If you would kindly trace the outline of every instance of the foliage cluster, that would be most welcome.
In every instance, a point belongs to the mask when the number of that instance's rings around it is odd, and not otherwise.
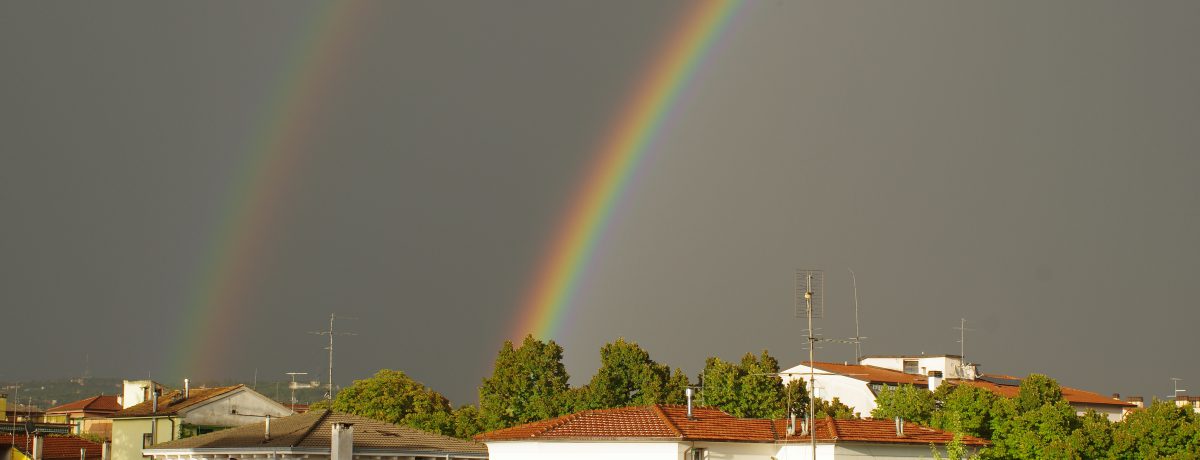
[[[357,381],[340,392],[332,403],[314,403],[313,409],[330,408],[456,437],[467,438],[482,432],[555,417],[583,410],[659,404],[683,404],[688,386],[697,389],[697,404],[713,406],[739,417],[785,417],[790,408],[800,414],[807,410],[808,394],[802,381],[794,381],[785,386],[779,375],[779,362],[765,351],[758,355],[748,353],[737,364],[709,357],[695,387],[683,371],[654,361],[641,346],[622,338],[603,346],[600,351],[601,365],[588,384],[570,388],[563,360],[563,348],[553,341],[543,341],[527,336],[519,346],[506,341],[498,353],[492,374],[483,380],[479,390],[479,406],[465,405],[454,409],[446,398],[400,371],[384,369],[371,378]],[[815,409],[819,414],[842,418],[854,418],[858,415],[835,398],[829,402],[817,399]]]
[[[1112,423],[1103,415],[1090,410],[1080,417],[1063,397],[1061,388],[1056,381],[1043,375],[1033,374],[1022,381],[1017,395],[1012,398],[1001,397],[985,389],[969,385],[943,385],[933,393],[909,386],[880,391],[877,396],[878,408],[872,411],[872,417],[902,416],[909,420],[956,433],[991,439],[992,446],[978,453],[984,459],[1031,459],[1052,458],[1075,459],[1178,458],[1197,458],[1200,453],[1200,417],[1189,407],[1178,407],[1167,401],[1155,401],[1147,409],[1135,411],[1119,422]]]

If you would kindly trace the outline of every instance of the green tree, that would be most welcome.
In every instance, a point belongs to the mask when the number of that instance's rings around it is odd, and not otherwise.
[[[883,386],[876,395],[876,401],[877,407],[871,411],[871,416],[875,418],[891,419],[895,417],[901,417],[905,420],[924,425],[928,425],[934,411],[934,402],[933,393],[925,389],[906,384],[898,387]]]
[[[587,408],[605,408],[635,406],[663,403],[683,397],[682,390],[672,387],[681,383],[677,380],[673,380],[670,367],[653,361],[647,352],[634,343],[621,338],[615,342],[607,344],[601,348],[601,366],[587,386]],[[681,385],[686,388],[686,375]],[[683,375],[678,370],[676,375]],[[670,394],[679,391],[678,395]]]
[[[785,415],[787,401],[779,371],[779,362],[764,350],[760,357],[748,352],[738,364],[726,362],[714,357],[708,358],[700,379],[703,391],[703,404],[716,407],[734,416],[756,418],[780,418]]]
[[[989,458],[1006,458],[1025,459],[1048,458],[1075,458],[1080,454],[1073,451],[1069,438],[1078,426],[1079,421],[1070,405],[1061,398],[1045,402],[1042,406],[1022,411],[1022,407],[1017,399],[999,398],[992,410],[993,418],[993,446],[988,450]],[[1041,385],[1041,381],[1034,384]]]
[[[956,432],[989,440],[992,436],[992,409],[999,397],[994,393],[985,389],[965,384],[956,385],[944,384],[939,386],[933,394],[936,409],[931,415],[930,426],[947,431]]]
[[[1080,425],[1072,433],[1068,441],[1070,445],[1070,451],[1077,453],[1082,459],[1103,459],[1109,457],[1113,439],[1113,425],[1105,415],[1089,410],[1084,416],[1080,417]]]
[[[1145,410],[1135,411],[1127,415],[1125,419],[1115,424],[1112,437],[1111,456],[1117,458],[1200,458],[1200,418],[1189,404],[1179,408],[1169,401],[1154,400]]]
[[[1062,399],[1062,393],[1061,388],[1055,380],[1042,374],[1031,374],[1021,382],[1018,394],[1015,399],[1019,414],[1039,409],[1045,405]]]
[[[782,405],[785,409],[784,416],[789,416],[787,408],[791,408],[791,412],[795,414],[799,417],[807,417],[808,411],[809,396],[806,387],[806,381],[799,379],[790,380],[784,387]]]
[[[815,398],[815,402],[814,412],[818,418],[825,417],[830,417],[836,419],[856,419],[860,418],[860,414],[852,410],[854,409],[841,402],[838,397],[834,397],[829,402],[821,398]]]
[[[484,432],[480,420],[480,411],[475,405],[464,405],[454,410],[452,414],[454,430],[454,436],[465,439],[469,439],[475,435]]]
[[[382,369],[370,378],[356,381],[349,387],[343,389],[332,402],[331,409],[447,435],[454,435],[454,430],[450,402],[437,392],[414,380],[401,371]]]
[[[505,341],[496,359],[492,376],[484,379],[480,388],[480,418],[483,429],[493,430],[558,416],[570,410],[568,375],[562,362],[563,350],[555,341],[543,342],[528,335],[520,347],[516,347],[509,341]]]

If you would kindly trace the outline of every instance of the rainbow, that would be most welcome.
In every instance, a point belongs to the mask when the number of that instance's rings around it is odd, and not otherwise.
[[[174,353],[166,358],[170,365],[167,376],[216,377],[220,363],[226,361],[231,340],[239,335],[236,327],[247,289],[254,282],[256,263],[263,255],[273,222],[275,205],[283,194],[305,147],[307,136],[338,67],[336,60],[351,36],[352,28],[367,2],[317,2],[302,36],[288,55],[278,83],[272,86],[253,139],[239,163],[223,209],[191,293],[185,304],[180,325],[184,334],[175,341]]]
[[[596,153],[589,171],[574,196],[538,266],[510,337],[518,340],[529,334],[539,338],[554,338],[561,327],[585,269],[595,253],[596,246],[634,172],[645,156],[672,110],[714,44],[729,24],[741,5],[741,0],[703,0],[694,2],[670,35],[619,113]]]

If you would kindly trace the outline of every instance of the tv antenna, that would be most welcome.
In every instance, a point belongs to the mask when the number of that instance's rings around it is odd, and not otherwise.
[[[974,331],[974,329],[966,328],[965,324],[966,320],[960,317],[960,327],[952,328],[960,331],[960,340],[958,341],[960,344],[960,358],[961,362],[960,366],[965,369],[968,365],[968,362],[965,357],[965,331]]]
[[[1171,379],[1173,383],[1173,399],[1177,399],[1180,392],[1186,392],[1186,389],[1178,389],[1178,383],[1184,379],[1172,377]]]
[[[295,390],[297,389],[296,376],[299,375],[307,375],[307,372],[289,372],[285,373],[291,377],[291,383],[289,387],[291,391],[290,401],[291,407],[290,407],[293,412],[295,411],[295,405],[297,401],[295,394]]]
[[[815,347],[817,340],[813,326],[813,317],[821,317],[824,310],[824,272],[820,270],[797,270],[795,280],[795,312],[796,316],[803,314],[807,319],[807,336],[809,356],[809,380],[808,391],[810,399],[808,406],[808,419],[809,427],[808,431],[812,453],[812,458],[816,459],[815,400],[815,363],[814,359]]]
[[[855,336],[851,339],[855,346],[855,360],[857,365],[862,357],[860,345],[863,339],[868,338],[861,336],[859,324],[859,306],[856,281],[856,275],[854,271],[848,268],[852,280],[852,284],[855,319]]]
[[[334,324],[336,317],[336,313],[330,313],[329,330],[325,331],[310,332],[310,334],[319,335],[327,335],[329,338],[329,344],[327,348],[329,353],[328,364],[328,377],[327,390],[325,394],[325,399],[329,400],[333,400],[333,375],[334,335],[350,336],[357,335],[356,333],[344,332],[334,332]],[[341,317],[344,319],[358,319],[350,317]]]

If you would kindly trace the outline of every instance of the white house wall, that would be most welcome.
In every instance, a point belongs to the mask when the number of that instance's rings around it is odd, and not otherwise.
[[[1123,408],[1119,406],[1114,406],[1094,404],[1076,403],[1071,403],[1072,408],[1075,410],[1077,415],[1082,416],[1086,414],[1089,409],[1101,414],[1105,416],[1110,422],[1120,422],[1123,418]]]
[[[705,460],[762,460],[774,457],[778,454],[779,446],[773,443],[745,443],[723,442],[696,442],[685,444],[693,448],[701,448],[706,449]],[[680,459],[685,452],[681,452],[681,457],[675,457]]]
[[[185,410],[181,415],[187,423],[197,425],[230,426],[239,426],[252,423],[262,423],[266,415],[274,417],[281,417],[293,414],[289,409],[257,393],[243,390],[238,390],[231,395],[223,397],[217,400],[201,404],[193,409]]]
[[[490,460],[560,460],[568,458],[574,460],[681,460],[688,445],[684,443],[666,441],[662,442],[558,442],[549,441],[528,442],[502,441],[504,442],[487,442]]]
[[[926,444],[896,444],[854,443],[837,443],[836,447],[835,458],[839,460],[846,459],[902,459],[925,458],[934,458],[932,447]],[[939,458],[946,458],[946,453],[944,447],[939,446],[937,450]]]
[[[851,407],[863,417],[869,417],[871,412],[876,406],[875,394],[871,391],[868,383],[864,381],[838,374],[831,374],[818,369],[814,377],[816,389],[814,395],[827,401],[836,397],[843,403]],[[785,371],[782,379],[785,385],[792,380],[799,380],[808,381],[808,367],[801,365]]]

